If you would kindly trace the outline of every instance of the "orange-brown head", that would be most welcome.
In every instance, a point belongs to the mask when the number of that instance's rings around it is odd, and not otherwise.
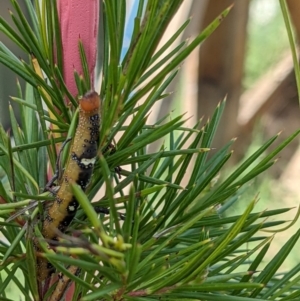
[[[100,109],[100,105],[101,103],[99,95],[94,91],[88,91],[79,101],[79,103],[82,110],[88,113],[89,112]]]

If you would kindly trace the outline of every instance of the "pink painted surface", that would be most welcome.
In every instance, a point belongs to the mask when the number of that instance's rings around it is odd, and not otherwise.
[[[96,63],[97,51],[97,41],[99,18],[99,0],[58,0],[58,9],[61,26],[61,32],[63,48],[63,54],[64,72],[63,74],[65,82],[72,95],[76,96],[78,93],[74,78],[74,69],[80,74],[82,74],[82,68],[80,58],[78,44],[80,38],[82,40],[87,57],[91,78],[92,85],[94,82],[94,71]]]

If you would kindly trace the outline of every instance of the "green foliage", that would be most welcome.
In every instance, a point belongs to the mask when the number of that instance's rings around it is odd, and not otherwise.
[[[288,38],[285,32],[284,20],[283,20],[280,9],[279,1],[275,0],[251,0],[250,4],[247,37],[247,48],[245,60],[245,75],[243,79],[243,85],[246,90],[251,87],[262,76],[277,62],[279,61],[283,53],[288,50]],[[278,36],[280,36],[280,43],[278,43]]]
[[[0,184],[0,209],[2,238],[0,242],[0,292],[1,300],[13,300],[8,294],[8,287],[13,284],[24,300],[37,300],[33,238],[38,237],[43,247],[44,255],[57,269],[70,277],[76,284],[73,300],[231,300],[296,300],[300,294],[298,284],[299,265],[282,276],[277,271],[298,240],[300,230],[288,239],[275,257],[269,261],[262,271],[260,267],[271,244],[272,235],[261,231],[286,223],[279,217],[290,208],[254,212],[256,198],[250,200],[242,216],[225,215],[233,204],[243,197],[243,186],[273,165],[279,152],[298,135],[299,130],[269,153],[268,148],[275,142],[277,135],[268,141],[225,179],[219,181],[218,177],[231,154],[232,141],[209,157],[211,144],[226,102],[220,103],[210,121],[200,121],[191,129],[184,127],[185,121],[183,116],[165,118],[151,125],[146,122],[153,105],[167,96],[163,92],[176,75],[179,64],[217,28],[230,9],[226,10],[189,44],[182,44],[166,55],[175,38],[188,26],[188,20],[160,50],[157,46],[167,26],[183,0],[147,1],[140,0],[131,44],[124,59],[120,61],[125,19],[125,1],[103,0],[104,52],[102,82],[100,95],[103,100],[100,152],[90,187],[86,195],[75,185],[73,190],[81,206],[67,234],[75,232],[75,236],[64,235],[54,251],[48,248],[39,231],[38,212],[42,212],[42,203],[54,198],[43,191],[47,177],[47,163],[55,171],[56,146],[76,130],[77,100],[67,89],[63,81],[61,45],[55,1],[42,1],[42,6],[33,6],[30,1],[26,1],[30,15],[30,24],[24,17],[16,1],[11,0],[17,14],[11,14],[18,31],[14,30],[1,18],[0,29],[33,58],[28,64],[15,56],[0,42],[0,62],[8,66],[27,82],[25,93],[18,86],[18,96],[11,99],[20,105],[21,116],[19,125],[12,108],[10,108],[11,126],[10,135],[0,128],[0,163],[4,176]],[[83,46],[79,45],[84,71],[83,77],[76,75],[79,91],[84,93],[90,86]],[[167,136],[169,143],[153,154],[146,153],[148,145]],[[67,268],[70,264],[82,269],[79,275],[71,274]],[[116,152],[104,152],[108,145],[116,140]],[[97,214],[99,206],[109,208],[109,215]],[[118,165],[122,167],[120,179],[114,172]],[[39,75],[37,65],[41,68],[47,80]],[[70,99],[71,105],[64,104],[65,96]],[[97,193],[101,189],[106,191],[100,197]],[[22,278],[16,277],[15,272],[22,273]],[[68,156],[67,146],[62,157]],[[49,122],[56,127],[49,128]]]
[[[294,64],[297,87],[298,91],[300,91],[300,70],[298,61],[297,48],[295,43],[295,39],[293,34],[291,22],[288,11],[286,2],[283,0],[279,0],[284,20],[287,31],[288,36],[291,50]],[[300,99],[299,97],[299,101],[300,103]]]

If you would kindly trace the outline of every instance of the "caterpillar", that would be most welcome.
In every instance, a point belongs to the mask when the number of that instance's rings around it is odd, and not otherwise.
[[[79,119],[74,138],[71,146],[70,153],[65,169],[61,178],[58,182],[58,189],[53,203],[46,209],[46,213],[42,222],[42,233],[46,241],[53,240],[58,240],[58,232],[64,233],[74,217],[78,207],[78,203],[72,192],[71,184],[75,183],[80,186],[84,192],[87,187],[91,178],[96,159],[99,139],[100,115],[100,107],[101,103],[99,95],[95,91],[90,91],[83,96],[79,101]],[[51,264],[44,258],[37,257],[37,278],[39,283],[49,279],[54,270]],[[39,246],[36,246],[37,251],[40,251]]]

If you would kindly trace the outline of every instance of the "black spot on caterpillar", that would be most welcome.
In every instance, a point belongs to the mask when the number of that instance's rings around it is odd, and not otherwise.
[[[58,240],[57,236],[59,232],[65,232],[76,213],[78,207],[78,203],[72,192],[70,183],[77,183],[84,191],[88,185],[93,172],[94,164],[96,160],[99,136],[100,118],[100,106],[101,104],[99,96],[96,92],[92,91],[85,94],[79,101],[79,119],[78,124],[70,151],[70,155],[60,182],[58,184],[58,190],[54,201],[47,210],[42,226],[42,234],[46,240]],[[38,281],[41,282],[49,278],[54,271],[52,267],[45,258],[38,258],[37,263]],[[38,246],[36,251],[40,251]]]

